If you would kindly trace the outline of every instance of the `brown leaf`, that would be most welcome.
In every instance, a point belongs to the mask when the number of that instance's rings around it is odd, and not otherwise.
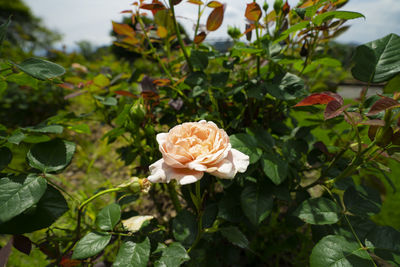
[[[215,8],[223,6],[224,5],[217,1],[211,1],[206,5],[211,8]]]
[[[12,248],[13,238],[11,238],[5,246],[0,249],[0,266],[6,266],[9,257],[11,253]]]
[[[290,6],[287,1],[286,1],[282,8],[283,15],[284,13],[285,15],[289,13],[290,11]]]
[[[253,21],[257,21],[261,18],[262,12],[260,7],[257,3],[253,2],[254,3],[247,4],[247,6],[245,12],[245,16],[248,20]]]
[[[141,10],[142,9],[154,11],[166,9],[166,7],[160,2],[157,2],[149,4],[144,4],[140,5]]]
[[[58,84],[56,85],[60,87],[61,87],[61,88],[69,90],[73,90],[74,89],[74,85],[70,83],[64,82],[66,83]]]
[[[372,120],[368,120],[364,122],[362,122],[360,123],[364,125],[377,126],[385,126],[385,121],[379,119],[376,119]]]
[[[334,100],[334,101],[329,102],[326,107],[324,113],[324,119],[327,120],[336,117],[340,115],[344,112],[344,110],[351,106],[351,104],[350,104],[343,106],[338,101]]]
[[[252,34],[252,30],[255,29],[255,25],[253,24],[246,24],[245,28],[246,27],[245,33],[244,31],[243,35],[244,34],[246,35],[246,39],[249,41],[251,40]]]
[[[168,79],[156,79],[153,81],[153,85],[154,84],[158,86],[165,86],[171,83],[172,82]]]
[[[124,10],[120,12],[121,14],[126,13],[133,13],[133,11],[131,10]]]
[[[117,23],[113,21],[112,20],[113,30],[113,31],[120,35],[129,36],[134,36],[135,32],[132,27],[131,27],[127,24],[123,24]]]
[[[221,25],[224,17],[224,6],[221,6],[216,8],[209,14],[206,25],[207,30],[210,31],[214,31],[218,29]]]
[[[22,235],[14,235],[13,241],[13,245],[16,249],[25,254],[28,255],[30,254],[32,247],[32,243],[29,238]]]
[[[198,44],[204,41],[206,37],[206,33],[204,32],[200,32],[199,34],[195,36],[194,41],[195,44]]]
[[[122,90],[118,90],[114,92],[114,93],[118,95],[125,96],[133,98],[137,98],[137,96],[128,91]]]
[[[354,112],[347,112],[345,116],[345,120],[350,124],[355,125],[359,124],[362,120],[362,117],[360,113]]]
[[[121,40],[124,43],[132,45],[135,45],[141,42],[136,38],[132,36],[129,36]]]
[[[377,132],[379,128],[379,126],[375,126],[371,125],[368,130],[368,136],[371,141],[373,141],[375,138]]]
[[[173,5],[177,5],[183,0],[172,0]]]
[[[374,115],[379,113],[382,111],[393,108],[398,107],[400,107],[400,103],[393,99],[388,97],[382,96],[381,95],[381,99],[377,100],[372,106],[367,114],[367,116]]]

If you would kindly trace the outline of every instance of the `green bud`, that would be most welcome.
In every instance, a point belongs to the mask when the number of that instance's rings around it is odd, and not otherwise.
[[[239,39],[241,34],[240,29],[239,29],[235,27],[228,26],[228,35],[233,39]]]
[[[393,129],[390,127],[385,130],[384,131],[382,127],[380,130],[379,129],[376,135],[376,142],[378,146],[384,147],[388,145],[391,141],[393,134]]]
[[[283,4],[283,0],[275,0],[273,8],[274,8],[274,9],[277,14],[281,11]]]
[[[266,2],[264,2],[263,7],[262,7],[265,13],[266,11],[267,13],[267,11],[269,7],[268,3]]]
[[[143,122],[143,121],[145,117],[146,111],[143,105],[138,101],[133,105],[132,106],[130,110],[130,114],[132,119],[135,123],[139,123]]]

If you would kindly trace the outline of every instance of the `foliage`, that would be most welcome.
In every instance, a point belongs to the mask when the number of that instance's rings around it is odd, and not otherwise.
[[[306,0],[291,8],[287,2],[276,1],[272,7],[249,1],[244,14],[248,21],[245,32],[229,29],[234,45],[227,53],[217,51],[206,43],[208,33],[219,28],[224,19],[225,5],[217,1],[187,1],[199,10],[192,43],[185,42],[173,8],[182,1],[170,0],[169,3],[140,1],[134,3],[129,24],[112,23],[118,40],[115,44],[142,55],[130,65],[104,54],[98,62],[90,52],[85,57],[57,55],[61,65],[39,58],[0,62],[0,93],[6,95],[10,89],[21,90],[27,87],[34,91],[59,90],[61,96],[69,105],[39,121],[27,119],[20,123],[1,122],[0,131],[0,233],[12,236],[9,244],[0,249],[3,255],[13,247],[27,254],[40,250],[50,264],[57,266],[88,266],[100,261],[113,266],[258,266],[395,266],[400,264],[399,225],[391,225],[386,212],[397,189],[391,170],[398,165],[400,146],[400,96],[396,87],[399,81],[399,36],[392,34],[356,48],[352,72],[353,77],[368,84],[358,100],[347,100],[331,90],[343,77],[344,70],[339,59],[328,57],[329,41],[347,29],[346,20],[364,17],[359,13],[340,10],[347,1]],[[250,164],[246,172],[237,174],[233,180],[216,178],[206,173],[198,182],[180,186],[173,182],[166,184],[151,184],[147,179],[150,165],[161,157],[155,134],[165,132],[179,123],[203,120],[213,121],[228,133],[232,147],[248,155]],[[369,86],[374,83],[385,83],[385,94],[366,97]],[[99,184],[90,170],[104,164],[106,156],[112,157],[111,164],[99,168],[106,180]],[[144,23],[144,11],[153,12],[153,23]],[[68,173],[83,172],[81,181]],[[204,28],[200,22],[206,10],[208,14]],[[0,28],[2,37],[9,26],[6,22]],[[94,147],[93,157],[85,157]],[[128,171],[120,174],[125,165]],[[119,181],[113,174],[121,175]]]

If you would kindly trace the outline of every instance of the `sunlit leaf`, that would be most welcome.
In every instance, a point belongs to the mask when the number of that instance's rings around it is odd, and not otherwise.
[[[224,17],[224,6],[220,6],[222,7],[218,7],[213,10],[208,17],[206,25],[207,30],[210,31],[214,31],[218,29],[221,25]]]
[[[207,6],[211,8],[215,8],[223,6],[224,5],[217,1],[209,1],[211,2],[207,3]]]
[[[83,259],[91,257],[101,252],[107,245],[110,241],[112,236],[111,234],[105,233],[90,232],[79,241],[76,246],[73,252],[72,258],[75,259]]]
[[[366,17],[362,14],[357,12],[343,11],[329,11],[318,15],[312,20],[315,25],[319,26],[324,22],[328,20],[335,19],[340,19],[347,20],[354,19],[362,17],[364,18]]]
[[[198,44],[204,41],[206,37],[207,36],[205,32],[200,32],[199,34],[195,36],[194,41],[195,44]]]
[[[164,38],[167,37],[168,33],[167,29],[166,28],[162,26],[158,26],[157,30],[157,34],[160,38]]]
[[[325,92],[323,93],[315,93],[307,97],[295,105],[295,107],[304,106],[314,105],[321,104],[327,104],[332,101],[338,101],[339,103],[343,103],[343,99],[338,95],[334,93],[329,92]],[[341,102],[340,100],[341,98]]]
[[[262,12],[260,7],[257,3],[253,2],[248,4],[247,5],[245,12],[245,16],[248,20],[253,21],[257,21],[261,18]]]
[[[133,36],[135,33],[132,27],[127,24],[123,24],[117,23],[113,21],[112,20],[113,31],[120,35],[129,36]]]

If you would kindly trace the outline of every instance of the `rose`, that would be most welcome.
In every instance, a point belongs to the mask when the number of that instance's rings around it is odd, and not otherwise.
[[[231,179],[235,176],[237,172],[245,172],[249,164],[249,157],[236,149],[232,149],[229,141],[229,137],[223,129],[219,129],[215,123],[203,120],[199,122],[190,122],[175,126],[167,133],[161,133],[156,136],[163,158],[150,165],[149,169],[151,173],[148,179],[151,182],[169,182],[173,179],[177,180],[181,185],[193,183],[201,179],[205,172],[209,173],[214,176],[221,178]]]

